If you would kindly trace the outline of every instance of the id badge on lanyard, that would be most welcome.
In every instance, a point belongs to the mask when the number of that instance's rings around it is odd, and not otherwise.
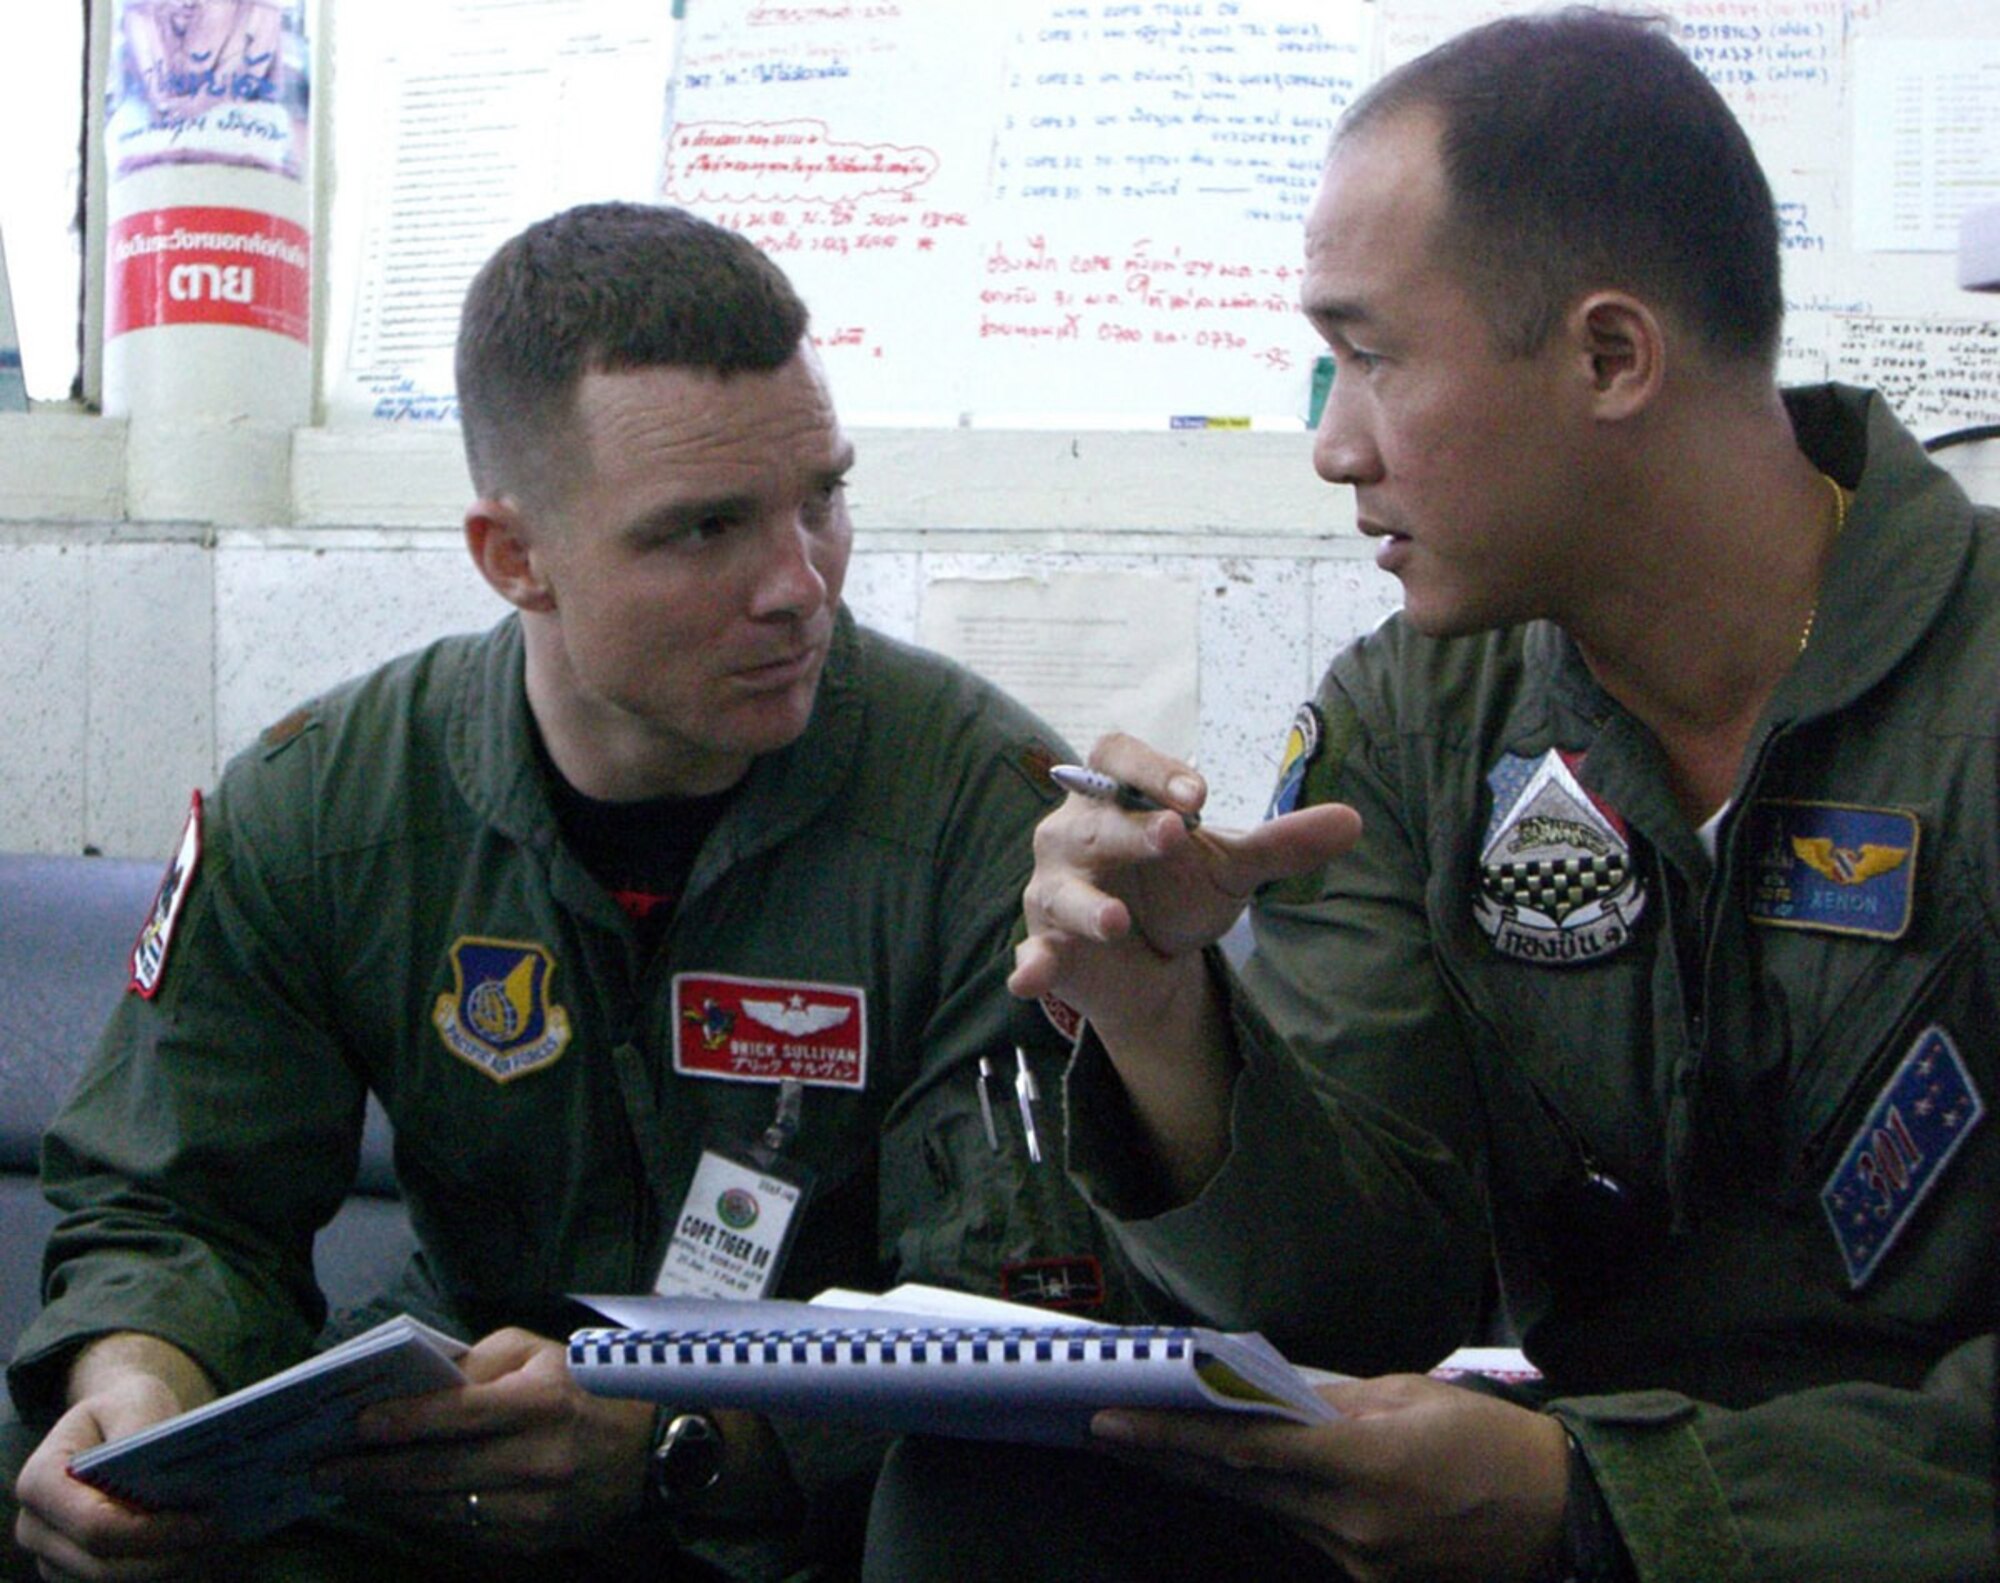
[[[753,1300],[764,1298],[775,1289],[812,1186],[811,1169],[785,1156],[800,1127],[804,1084],[790,1077],[780,1084],[776,1115],[757,1141],[715,1140],[703,1149],[653,1288],[660,1295]]]

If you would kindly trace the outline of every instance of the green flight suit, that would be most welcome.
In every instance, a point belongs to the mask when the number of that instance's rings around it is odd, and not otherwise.
[[[1426,1367],[1467,1337],[1492,1249],[1521,1341],[1589,1462],[1646,1583],[1739,1578],[1961,1580],[1994,1572],[1991,1338],[2000,1177],[2000,1090],[2000,533],[1871,394],[1832,386],[1787,397],[1803,450],[1855,495],[1826,575],[1810,645],[1765,708],[1710,858],[1670,794],[1658,744],[1596,685],[1567,637],[1546,624],[1449,640],[1423,638],[1397,617],[1336,660],[1317,698],[1321,735],[1301,800],[1351,802],[1366,822],[1357,852],[1256,901],[1256,945],[1233,1001],[1242,1054],[1228,1163],[1195,1202],[1163,1211],[1123,1152],[1122,1089],[1088,1050],[1071,1075],[1072,1160],[1136,1270],[1167,1299],[1218,1324],[1260,1328],[1297,1358],[1361,1374]]]
[[[1012,1109],[1016,1046],[1028,1047],[1045,1088],[1046,1148],[1059,1146],[1062,1044],[1041,1012],[1004,992],[1033,827],[1055,797],[1045,773],[1053,741],[1029,714],[958,666],[856,627],[844,611],[808,730],[791,746],[758,759],[701,849],[660,949],[647,957],[627,916],[560,841],[531,733],[518,622],[435,644],[325,698],[234,761],[204,811],[202,848],[156,998],[128,995],[45,1145],[45,1185],[65,1216],[46,1254],[46,1308],[24,1337],[9,1379],[24,1416],[48,1418],[75,1347],[108,1330],[150,1331],[182,1346],[226,1391],[294,1362],[312,1346],[325,1311],[312,1274],[312,1241],[352,1183],[366,1092],[378,1095],[393,1125],[396,1172],[421,1249],[398,1301],[471,1337],[509,1323],[561,1336],[564,1293],[649,1291],[704,1144],[754,1142],[775,1119],[776,1083],[686,1075],[674,1056],[702,1006],[674,989],[725,975],[764,987],[833,986],[859,997],[865,1081],[804,1088],[801,1129],[787,1154],[815,1176],[777,1296],[920,1280],[997,1295],[1027,1260],[1092,1257],[1098,1232],[1057,1165],[1029,1167]],[[863,1488],[885,1442],[826,1425],[779,1426],[808,1500]],[[479,1058],[478,1015],[460,978],[481,944],[510,963],[522,1039]],[[1001,1148],[988,1145],[975,1084],[980,1057],[993,1059]],[[797,1558],[742,1560],[746,1573],[777,1575]]]

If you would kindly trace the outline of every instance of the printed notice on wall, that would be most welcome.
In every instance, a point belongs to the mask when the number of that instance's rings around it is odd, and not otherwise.
[[[666,85],[671,69],[672,23],[661,0],[558,0],[527,6],[516,0],[428,0],[417,6],[386,0],[343,0],[336,19],[336,57],[353,68],[343,78],[342,167],[369,173],[346,208],[336,187],[334,228],[339,258],[327,340],[336,351],[327,402],[331,418],[418,422],[457,421],[452,358],[463,295],[478,267],[503,240],[534,220],[581,201],[654,198]]]
[[[120,0],[115,9],[106,106],[105,159],[115,176],[158,165],[219,164],[252,167],[303,180],[307,162],[309,91],[304,0]]]
[[[1991,422],[2000,411],[2000,320],[1984,320],[1850,315],[1837,318],[1831,357],[1833,378],[1872,384],[1913,432],[1925,437]]]
[[[1048,722],[1081,755],[1108,730],[1124,730],[1181,759],[1193,759],[1198,737],[1198,586],[1192,582],[1138,574],[1068,572],[1046,579],[941,579],[928,584],[922,602],[919,641],[969,667],[1008,691]]]
[[[2000,35],[1984,39],[1862,39],[1854,49],[1854,235],[1856,248],[1890,251],[1954,251],[1961,219],[1967,210],[2000,201]]]

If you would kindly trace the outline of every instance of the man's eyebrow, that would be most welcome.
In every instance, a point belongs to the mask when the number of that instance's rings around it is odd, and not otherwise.
[[[755,498],[746,494],[725,494],[712,497],[689,498],[662,503],[631,519],[622,530],[624,537],[636,539],[660,532],[676,532],[711,519],[737,520],[755,511]]]
[[[1340,327],[1368,324],[1371,320],[1371,315],[1365,305],[1356,300],[1341,298],[1320,298],[1302,301],[1302,310],[1307,317],[1317,324],[1329,327]]]

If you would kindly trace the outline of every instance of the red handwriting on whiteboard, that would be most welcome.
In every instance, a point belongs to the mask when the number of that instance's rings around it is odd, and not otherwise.
[[[691,122],[674,128],[667,150],[665,190],[676,201],[688,204],[851,203],[877,195],[909,196],[932,180],[939,166],[938,154],[928,147],[844,142],[831,139],[826,122],[814,118],[773,122]]]
[[[1058,252],[1041,232],[987,242],[979,262],[985,279],[977,293],[979,339],[1019,342],[1088,342],[1104,346],[1168,348],[1243,358],[1277,373],[1292,369],[1299,321],[1295,285],[1300,266],[1202,254],[1142,237],[1115,251]]]

